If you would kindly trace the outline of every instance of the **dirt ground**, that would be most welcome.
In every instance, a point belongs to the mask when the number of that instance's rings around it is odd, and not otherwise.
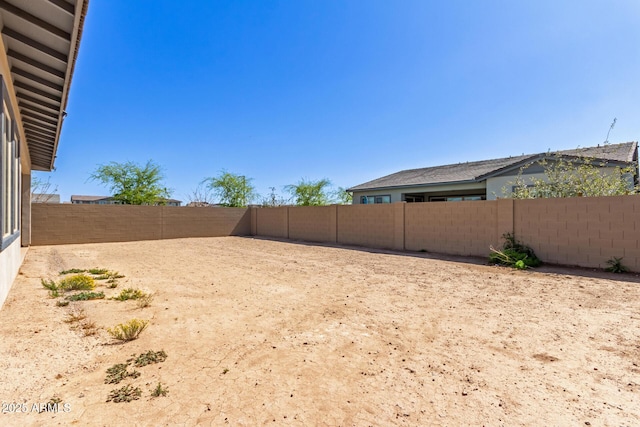
[[[0,371],[0,425],[315,425],[338,426],[397,425],[505,425],[640,425],[640,279],[636,276],[554,268],[523,272],[480,264],[477,260],[451,258],[234,237],[38,247],[32,247],[0,315]],[[134,301],[93,300],[58,307],[41,284],[41,278],[59,279],[62,269],[104,267],[125,274],[116,289],[98,288],[110,297],[128,286],[156,293],[152,306],[139,309]],[[106,368],[149,350],[167,352],[166,361],[136,369],[142,376],[128,379],[117,385],[105,384]],[[136,341],[115,344],[105,329],[132,318],[150,319],[150,326]],[[63,320],[80,307],[99,328],[97,335],[86,337]],[[110,391],[127,384],[140,387],[143,397],[129,403],[106,402]],[[160,381],[168,390],[168,396],[152,398],[149,393]],[[60,398],[56,411],[36,412],[54,397]]]

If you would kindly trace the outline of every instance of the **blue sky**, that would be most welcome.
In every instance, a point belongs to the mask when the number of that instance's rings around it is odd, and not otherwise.
[[[640,133],[640,1],[621,1],[392,0],[260,1],[91,0],[73,80],[54,173],[35,175],[52,181],[65,201],[73,194],[108,195],[108,189],[87,179],[100,163],[132,161],[143,163],[150,159],[163,166],[172,197],[186,201],[199,182],[224,170],[250,177],[261,195],[303,179],[329,178],[335,186],[349,187],[404,169],[601,144],[614,117],[618,118],[610,142],[638,141]]]

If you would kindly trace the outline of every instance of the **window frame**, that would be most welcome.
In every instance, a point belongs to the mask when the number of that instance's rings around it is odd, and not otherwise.
[[[21,223],[20,207],[22,199],[21,190],[21,180],[20,141],[16,129],[15,114],[11,104],[11,99],[3,76],[0,76],[0,88],[2,104],[0,111],[0,209],[0,253],[12,244],[20,237]],[[6,232],[5,227],[9,227]]]
[[[385,194],[387,195],[360,196],[360,204],[370,205],[375,204],[391,204],[391,196],[390,194]],[[383,202],[381,201],[379,202],[376,200],[381,199],[385,197],[388,198],[389,202]],[[374,200],[372,201],[369,200]]]

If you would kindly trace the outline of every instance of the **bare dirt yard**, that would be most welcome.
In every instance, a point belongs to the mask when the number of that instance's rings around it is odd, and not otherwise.
[[[234,237],[36,247],[31,248],[6,303],[0,311],[0,425],[315,425],[338,426],[397,425],[505,425],[640,425],[640,286],[638,276],[555,268],[524,271],[481,265],[480,261]],[[106,293],[106,299],[73,302],[61,308],[42,286],[41,279],[60,280],[61,269],[104,267],[124,275],[113,290],[102,280],[96,290]],[[108,368],[151,350],[166,352],[166,360],[137,368],[131,360],[127,372],[139,371],[118,384],[105,384]],[[123,344],[114,341],[105,329],[133,318],[151,321],[138,339]],[[156,294],[151,306],[140,308],[135,300],[121,301],[108,299],[127,288],[137,288]],[[128,403],[106,402],[112,390],[129,385],[140,389],[141,397]],[[64,322],[82,309],[97,333],[87,336],[80,322]],[[150,396],[160,382],[167,396]],[[50,411],[39,412],[48,402]]]

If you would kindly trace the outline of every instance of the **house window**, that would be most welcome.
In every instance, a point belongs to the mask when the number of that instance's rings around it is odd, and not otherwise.
[[[19,150],[19,141],[17,137],[16,127],[10,107],[7,90],[2,79],[2,108],[0,112],[0,233],[0,250],[12,243],[19,236],[20,220],[20,200],[21,196],[20,187],[21,168]]]
[[[429,197],[429,202],[442,202],[465,201],[469,201],[486,200],[486,196],[482,195],[470,195],[466,196],[435,196]]]
[[[406,195],[405,197],[405,201],[408,203],[415,203],[424,202],[424,196],[416,196]]]
[[[383,195],[381,196],[361,196],[361,204],[374,204],[391,203],[391,196],[389,195]]]

